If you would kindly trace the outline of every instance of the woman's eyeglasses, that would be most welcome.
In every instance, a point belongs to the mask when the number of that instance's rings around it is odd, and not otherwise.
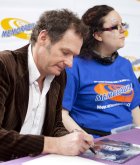
[[[129,27],[130,26],[126,23],[121,23],[120,25],[116,25],[108,28],[102,28],[101,31],[106,31],[119,30],[119,31],[123,29],[124,30],[128,29]]]

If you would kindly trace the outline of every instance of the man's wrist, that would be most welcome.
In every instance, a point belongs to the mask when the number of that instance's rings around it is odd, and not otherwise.
[[[57,153],[57,138],[55,137],[45,137],[44,140],[44,144],[43,153]]]

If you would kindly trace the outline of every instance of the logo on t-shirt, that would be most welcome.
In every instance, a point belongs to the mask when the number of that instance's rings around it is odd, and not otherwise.
[[[132,102],[134,95],[133,87],[132,83],[128,82],[122,83],[122,81],[115,81],[110,82],[104,81],[106,82],[99,82],[94,86],[94,90],[97,94],[95,98],[95,101],[98,102],[104,102],[105,100],[106,104],[108,102],[108,104],[103,106],[99,105],[99,107],[97,106],[98,110],[99,108],[104,109],[120,105],[125,105],[130,106],[131,101]],[[107,101],[111,100],[115,102],[113,104],[109,102]]]

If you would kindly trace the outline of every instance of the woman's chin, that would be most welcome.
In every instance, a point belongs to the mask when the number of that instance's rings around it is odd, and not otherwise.
[[[126,45],[123,43],[121,44],[120,44],[119,48],[122,48]]]

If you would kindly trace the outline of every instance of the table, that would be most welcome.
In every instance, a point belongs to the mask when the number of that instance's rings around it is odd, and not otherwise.
[[[126,131],[116,134],[114,134],[107,136],[106,137],[113,140],[118,140],[132,143],[136,144],[140,144],[140,129],[136,128],[134,129],[133,129]],[[39,156],[35,157],[26,157],[18,159],[17,159],[10,161],[1,163],[0,165],[22,165],[23,162],[27,162],[27,161],[35,159],[41,157]],[[124,165],[139,165],[140,163],[140,155],[132,159],[125,163],[122,164]],[[109,165],[118,165],[118,163],[109,162],[109,161],[102,160],[99,162],[102,162]],[[103,138],[100,138],[95,140],[97,141]],[[95,159],[93,158],[93,160],[97,160]]]

